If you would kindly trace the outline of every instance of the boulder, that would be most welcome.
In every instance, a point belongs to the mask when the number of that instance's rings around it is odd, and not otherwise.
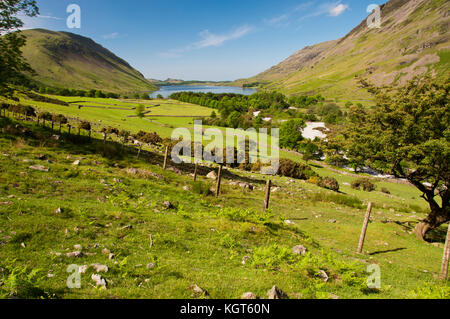
[[[257,299],[257,296],[253,293],[251,292],[247,292],[243,294],[241,298],[241,299],[245,299],[250,300]]]
[[[44,172],[49,172],[50,169],[41,165],[35,165],[28,167],[33,170]]]
[[[307,250],[308,249],[304,246],[302,245],[298,245],[294,247],[293,246],[292,252],[293,254],[300,255],[304,256],[306,254]]]
[[[217,175],[215,171],[210,171],[212,172],[208,173],[206,177],[209,179],[216,180],[217,180]]]
[[[272,289],[268,291],[268,299],[289,299],[286,293],[285,293],[280,289],[276,286],[272,286],[274,287]]]

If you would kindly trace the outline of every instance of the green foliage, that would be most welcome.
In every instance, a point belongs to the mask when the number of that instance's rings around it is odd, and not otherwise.
[[[410,293],[411,297],[415,299],[450,299],[450,286],[447,284],[431,284],[427,283],[429,284],[423,284],[419,286],[414,290]]]
[[[136,114],[139,118],[143,118],[144,117],[145,107],[145,106],[140,104],[140,106],[139,104],[136,108]]]
[[[264,213],[260,213],[252,210],[241,209],[237,208],[225,208],[220,210],[217,214],[226,218],[232,221],[239,222],[248,222],[256,224],[265,225],[270,224],[270,220],[274,217],[272,214],[268,212]]]
[[[364,191],[369,192],[376,190],[376,185],[374,184],[369,180],[364,178],[360,178],[360,179],[355,180],[351,183],[351,187],[354,189],[359,190],[362,188]]]
[[[302,119],[296,119],[285,122],[281,125],[279,135],[280,133],[279,141],[280,147],[285,148],[293,149],[297,149],[299,145],[299,142],[303,140],[302,131],[306,125]]]
[[[281,247],[276,244],[272,244],[274,245],[259,247],[255,248],[251,260],[251,265],[256,268],[274,269],[282,264],[287,263],[293,263],[295,260],[295,255],[293,255],[291,250],[285,247]]]
[[[204,195],[202,196],[207,196],[212,194],[211,189],[212,185],[210,183],[206,183],[201,181],[195,181],[197,182],[192,182],[192,191],[197,194]]]
[[[311,177],[317,176],[317,175],[309,166],[298,163],[288,159],[281,158],[279,162],[279,166],[278,175],[283,176],[299,179],[307,180]]]

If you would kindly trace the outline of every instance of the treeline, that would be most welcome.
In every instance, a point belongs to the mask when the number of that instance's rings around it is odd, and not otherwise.
[[[127,99],[136,99],[151,100],[149,93],[143,93],[125,94],[121,94],[109,92],[105,92],[101,90],[96,90],[94,89],[88,90],[72,89],[64,88],[42,87],[39,88],[35,88],[35,92],[42,94],[54,95],[74,97],[79,97],[102,98],[109,98],[116,99],[120,98]]]

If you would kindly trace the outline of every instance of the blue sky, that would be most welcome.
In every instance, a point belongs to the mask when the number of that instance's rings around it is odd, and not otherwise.
[[[187,80],[231,80],[253,76],[278,63],[305,46],[342,37],[367,17],[367,7],[371,4],[380,4],[385,1],[365,0],[306,0],[302,1],[284,0],[158,0],[77,0],[37,0],[41,16],[34,18],[24,18],[25,28],[45,28],[56,31],[68,31],[89,37],[124,59],[149,78],[164,79],[169,77]],[[66,20],[69,15],[66,11],[68,4],[77,3],[81,9],[81,29],[69,29],[66,24]]]

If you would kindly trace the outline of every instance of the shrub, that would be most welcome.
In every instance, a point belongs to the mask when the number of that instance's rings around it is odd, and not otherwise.
[[[376,187],[372,182],[367,179],[362,178],[360,179],[354,180],[351,185],[352,188],[358,190],[362,189],[361,188],[365,191],[370,192],[374,191],[376,188]]]
[[[391,194],[389,190],[387,188],[383,187],[381,190],[382,193],[389,194],[390,195]]]
[[[291,263],[295,261],[295,255],[293,255],[290,249],[283,247],[279,247],[276,243],[271,246],[265,247],[260,247],[256,248],[252,257],[251,262],[252,266],[256,268],[260,268],[271,269],[275,268],[285,263]]]
[[[309,166],[300,164],[295,162],[288,159],[280,159],[279,164],[279,168],[278,175],[283,176],[290,177],[298,179],[307,180],[311,177],[316,177],[318,176]]]
[[[320,186],[327,189],[338,192],[339,190],[339,185],[338,181],[334,178],[330,177],[325,177],[319,186]]]

